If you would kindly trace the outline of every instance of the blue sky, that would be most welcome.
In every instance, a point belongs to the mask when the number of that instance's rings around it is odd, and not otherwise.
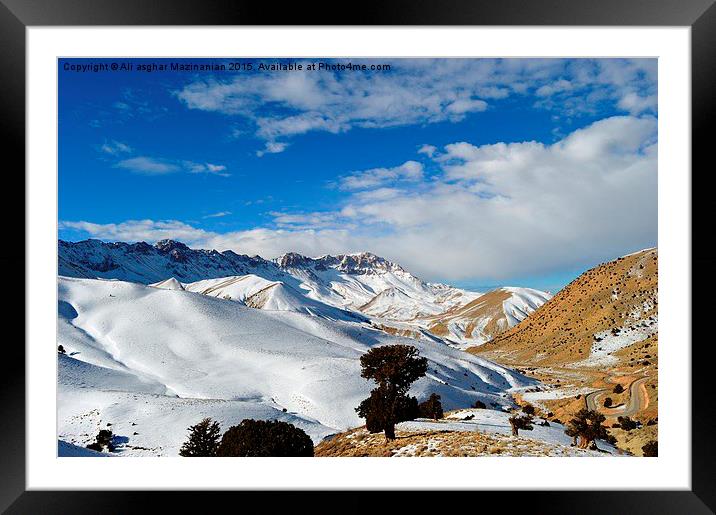
[[[475,288],[506,284],[556,290],[591,265],[656,244],[656,60],[443,59],[439,60],[319,60],[326,63],[390,64],[390,70],[306,70],[315,60],[241,60],[254,69],[238,71],[139,71],[139,64],[219,64],[223,60],[120,60],[72,59],[59,61],[59,236],[72,241],[91,237],[112,241],[178,239],[192,246],[274,257],[289,250],[314,255],[368,250],[394,260],[425,279]],[[133,71],[74,71],[84,65],[116,62],[134,65]],[[258,64],[302,63],[303,71],[261,71]]]

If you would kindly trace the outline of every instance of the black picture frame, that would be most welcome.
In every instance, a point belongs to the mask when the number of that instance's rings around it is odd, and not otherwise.
[[[716,7],[713,0],[518,0],[482,1],[468,0],[363,2],[350,5],[336,2],[287,3],[272,5],[261,2],[218,0],[0,0],[0,126],[2,157],[14,164],[5,168],[6,194],[2,206],[7,224],[0,261],[8,290],[14,292],[13,311],[7,313],[7,319],[24,319],[25,305],[19,292],[25,291],[25,230],[18,213],[24,213],[25,127],[25,28],[31,26],[194,25],[488,25],[661,26],[691,26],[692,100],[692,278],[707,280],[716,259],[708,247],[713,168],[713,158],[708,154],[716,116]],[[707,382],[711,365],[708,355],[713,342],[697,330],[704,325],[693,318],[692,341],[679,342],[692,355],[692,489],[688,491],[630,491],[480,492],[480,503],[508,498],[511,505],[527,507],[534,513],[714,513],[716,502],[712,468],[714,464],[713,406]],[[25,355],[19,337],[6,340],[1,359],[7,365],[2,372],[0,432],[0,509],[12,513],[111,513],[137,511],[158,500],[167,512],[173,504],[182,512],[206,505],[208,494],[214,504],[229,496],[242,495],[242,506],[250,507],[252,493],[208,493],[190,496],[186,493],[25,491]],[[707,288],[692,287],[692,306],[710,306]],[[273,499],[291,501],[295,493],[284,493]],[[672,171],[689,179],[689,170]]]

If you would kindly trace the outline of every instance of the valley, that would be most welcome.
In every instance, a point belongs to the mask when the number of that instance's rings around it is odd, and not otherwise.
[[[601,265],[586,272],[562,290],[549,302],[518,326],[500,335],[485,345],[467,350],[521,371],[547,385],[549,389],[529,391],[520,396],[520,402],[531,403],[559,421],[582,408],[596,410],[605,415],[609,427],[619,423],[619,417],[631,417],[640,427],[627,431],[613,427],[619,446],[640,455],[642,444],[657,439],[658,417],[658,297],[657,249],[647,249]]]
[[[502,287],[484,294],[420,280],[396,264],[369,253],[312,258],[288,253],[274,260],[192,249],[178,242],[164,241],[155,244],[111,244],[89,240],[76,243],[60,242],[60,276],[58,280],[58,343],[64,351],[58,356],[58,437],[67,453],[79,456],[101,428],[111,428],[118,439],[114,456],[176,456],[189,426],[208,416],[226,429],[246,418],[283,420],[305,431],[316,445],[316,456],[509,455],[560,456],[587,455],[640,455],[642,445],[658,437],[658,337],[656,249],[649,249],[590,269],[554,296],[528,288]],[[359,358],[371,348],[393,344],[412,345],[429,361],[427,373],[409,391],[420,400],[437,393],[446,412],[444,420],[403,422],[397,426],[397,440],[389,443],[363,429],[355,408],[372,387],[360,374]],[[616,446],[602,440],[595,450],[573,448],[564,432],[567,421],[583,407],[603,413]],[[521,432],[518,441],[509,435],[509,412],[527,405],[535,406],[535,429]],[[630,417],[636,427],[620,423],[620,417]]]

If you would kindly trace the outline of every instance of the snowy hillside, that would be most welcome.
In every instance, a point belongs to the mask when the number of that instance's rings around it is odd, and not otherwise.
[[[434,334],[443,337],[461,348],[479,345],[488,341],[497,335],[513,327],[526,318],[551,298],[550,294],[542,291],[526,288],[505,287],[497,289],[480,296],[466,305],[457,307],[435,316],[425,318],[425,327]]]
[[[306,290],[309,297],[334,305],[363,312],[372,316],[399,321],[409,321],[421,316],[438,313],[476,298],[479,294],[440,284],[427,283],[412,275],[397,264],[369,253],[364,253],[322,257],[314,259],[292,253],[280,257],[275,261],[281,269],[301,281],[301,287]]]
[[[316,441],[336,431],[361,425],[354,409],[373,386],[360,377],[359,357],[372,346],[395,343],[414,344],[429,361],[428,375],[415,383],[411,393],[423,399],[433,392],[440,394],[446,409],[470,406],[478,399],[510,405],[509,391],[534,381],[493,363],[438,343],[403,339],[370,328],[369,324],[311,316],[299,310],[275,311],[248,308],[239,302],[175,288],[152,287],[129,282],[59,277],[58,282],[59,307],[58,340],[68,354],[59,356],[58,439],[83,447],[108,423],[119,437],[120,455],[175,455],[186,436],[186,428],[207,415],[217,419],[225,429],[246,417],[284,419],[304,429]]]
[[[318,316],[334,320],[361,321],[367,321],[367,318],[357,313],[332,306],[307,297],[303,292],[281,281],[270,281],[250,273],[249,275],[205,280],[187,284],[182,286],[185,290],[228,300],[233,300],[244,304],[249,307],[266,310],[299,312],[314,316]],[[162,285],[153,285],[158,287]]]
[[[366,316],[375,321],[374,325],[391,333],[429,340],[440,338],[452,345],[463,347],[482,343],[516,324],[549,298],[549,294],[523,288],[505,288],[484,294],[468,291],[442,284],[428,283],[414,276],[397,264],[370,253],[362,253],[312,258],[291,252],[271,261],[257,256],[250,257],[227,251],[194,250],[179,242],[164,240],[152,246],[145,243],[104,243],[97,240],[87,240],[74,243],[59,241],[59,276],[117,279],[147,284],[164,289],[184,289],[235,301],[258,309],[293,311],[340,320],[364,320]],[[502,299],[495,305],[495,297]]]

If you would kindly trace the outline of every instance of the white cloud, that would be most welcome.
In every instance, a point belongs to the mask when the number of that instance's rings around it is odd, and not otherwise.
[[[218,218],[228,216],[232,214],[232,212],[228,211],[221,211],[215,213],[209,214],[202,217],[202,218],[206,219],[211,218]]]
[[[628,92],[619,100],[618,105],[621,109],[628,111],[629,113],[637,115],[645,111],[655,110],[657,105],[657,95],[651,95],[641,96],[637,93],[633,92]]]
[[[398,59],[390,62],[393,70],[385,73],[367,72],[263,73],[231,78],[198,78],[173,93],[187,108],[216,112],[247,119],[254,124],[256,136],[272,145],[294,136],[314,131],[341,133],[356,127],[377,128],[459,121],[469,114],[487,109],[488,103],[514,95],[532,95],[537,99],[536,106],[569,116],[595,112],[600,103],[608,102],[629,113],[653,112],[656,107],[656,59]],[[259,155],[271,152],[268,146]]]
[[[315,229],[320,228],[335,227],[341,215],[334,212],[291,213],[275,212],[270,212],[269,215],[273,217],[274,223],[281,228],[302,229]]]
[[[423,179],[423,165],[415,161],[407,161],[399,166],[391,168],[378,168],[361,171],[355,171],[346,176],[342,177],[338,180],[338,187],[342,190],[363,190],[377,187],[401,181],[416,182]]]
[[[333,211],[314,213],[273,212],[274,226],[224,233],[207,232],[181,222],[128,221],[121,224],[93,224],[86,222],[62,222],[61,227],[86,231],[93,236],[108,239],[155,241],[167,237],[181,240],[192,246],[274,257],[290,250],[310,255],[368,250],[398,262],[409,270],[429,280],[479,279],[492,280],[549,273],[565,268],[582,267],[657,243],[657,177],[656,120],[652,117],[623,116],[602,120],[572,133],[551,146],[531,141],[477,146],[464,141],[448,145],[435,159],[442,172],[426,180],[421,167],[407,173],[418,180],[402,182],[400,189],[384,185],[402,175],[393,168],[379,168],[349,176],[357,182],[345,189],[348,198]]]
[[[477,100],[467,98],[469,99],[458,99],[447,105],[445,109],[448,113],[461,115],[466,113],[483,111],[487,109],[487,103],[482,100]]]
[[[224,165],[217,165],[209,163],[197,163],[190,161],[182,161],[181,163],[183,168],[190,173],[199,174],[207,174],[228,177],[231,175],[227,172],[227,167]]]
[[[210,163],[206,163],[207,170],[211,173],[218,173],[226,170],[228,168],[224,165],[215,165]]]
[[[354,193],[353,198],[360,201],[366,201],[385,200],[398,197],[406,193],[402,190],[394,188],[381,187],[380,188],[364,191],[359,191]]]
[[[150,175],[161,175],[175,172],[180,170],[180,167],[176,164],[165,160],[144,156],[136,157],[125,159],[118,162],[114,165],[115,167],[129,170],[135,173]]]
[[[546,84],[538,88],[535,93],[537,97],[543,97],[550,96],[556,93],[571,90],[572,86],[571,82],[564,79],[559,79],[551,83]]]
[[[420,154],[424,154],[431,158],[434,156],[437,151],[437,147],[432,145],[427,144],[423,144],[418,150],[419,155]]]
[[[70,229],[86,233],[93,237],[110,240],[127,241],[141,241],[154,242],[168,238],[195,244],[204,241],[210,233],[193,227],[182,222],[173,220],[165,221],[141,220],[131,220],[116,224],[100,224],[83,221],[60,221],[59,229]]]
[[[98,149],[102,152],[111,155],[115,155],[123,153],[131,153],[132,149],[129,145],[115,140],[109,140],[102,144]]]
[[[655,113],[657,98],[657,59],[398,59],[391,61],[392,71],[385,73],[336,72],[298,73],[259,73],[237,77],[215,76],[191,77],[180,89],[170,92],[188,108],[221,113],[231,116],[228,129],[234,135],[252,133],[266,143],[283,145],[257,150],[260,155],[282,151],[291,137],[316,131],[336,133],[348,131],[356,127],[375,128],[459,121],[472,113],[494,106],[497,101],[512,96],[535,96],[537,106],[569,117],[578,116],[580,112],[598,113],[598,105],[607,104],[631,114]],[[124,123],[132,119],[153,120],[166,114],[169,107],[153,103],[146,91],[126,88],[110,108],[95,114],[89,125],[96,127]],[[109,142],[102,151],[110,155],[124,152]]]
[[[257,157],[261,157],[266,154],[271,154],[280,153],[284,151],[288,147],[288,143],[269,141],[265,143],[265,148],[256,152]]]
[[[207,174],[228,177],[230,176],[225,165],[220,165],[209,163],[197,163],[192,161],[182,160],[175,160],[156,157],[144,156],[138,156],[136,157],[127,158],[114,162],[114,167],[128,170],[134,173],[146,175],[162,175],[174,173],[182,171],[194,174]],[[132,153],[132,149],[124,144],[124,149],[110,152],[102,150],[116,158],[119,152],[123,152]],[[119,148],[114,141],[112,149]]]

